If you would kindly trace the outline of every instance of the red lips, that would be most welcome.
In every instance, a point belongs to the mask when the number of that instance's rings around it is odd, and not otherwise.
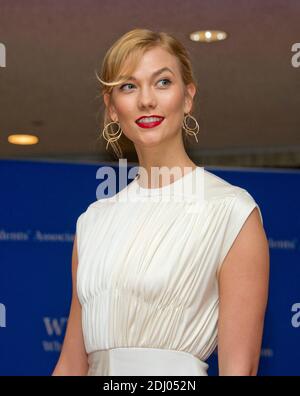
[[[152,128],[159,125],[164,119],[165,118],[157,115],[150,115],[148,116],[143,116],[137,119],[136,122],[140,127],[145,128]],[[160,118],[160,121],[146,122],[145,123],[138,121],[144,118],[149,118],[151,117]]]

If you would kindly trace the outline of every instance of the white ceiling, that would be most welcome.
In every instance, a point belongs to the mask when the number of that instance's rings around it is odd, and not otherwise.
[[[194,160],[216,165],[227,165],[300,167],[300,68],[294,68],[291,63],[293,43],[300,42],[300,0],[167,0],[157,1],[131,0],[67,1],[0,0],[0,42],[6,45],[6,68],[0,68],[0,158],[52,158],[76,160],[105,161],[114,160],[96,140],[103,127],[102,115],[103,107],[99,93],[99,84],[95,76],[95,70],[99,70],[104,54],[117,38],[129,30],[139,27],[168,32],[180,39],[190,52],[199,89],[195,114],[200,126],[199,143],[192,146],[189,152]],[[205,29],[219,29],[228,32],[228,39],[214,44],[202,44],[191,42],[188,37],[190,32]],[[7,143],[7,136],[13,133],[36,133],[40,138],[40,144],[33,146],[18,146]],[[134,162],[136,158],[133,152],[128,159]]]

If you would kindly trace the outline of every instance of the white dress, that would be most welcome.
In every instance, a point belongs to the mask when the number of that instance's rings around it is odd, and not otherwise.
[[[76,228],[78,254],[77,291],[82,310],[82,326],[85,346],[89,363],[88,375],[126,375],[167,375],[182,376],[186,375],[207,376],[208,365],[205,361],[213,352],[217,345],[218,305],[218,275],[223,261],[249,214],[256,206],[263,221],[259,207],[247,190],[231,184],[200,166],[172,183],[161,188],[140,188],[137,177],[116,195],[93,202],[78,218]]]

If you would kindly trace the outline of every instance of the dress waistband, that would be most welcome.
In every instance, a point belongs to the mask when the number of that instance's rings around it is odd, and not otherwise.
[[[123,347],[95,351],[88,354],[89,369],[87,375],[90,376],[152,376],[207,376],[208,364],[189,353],[182,351],[153,348]]]

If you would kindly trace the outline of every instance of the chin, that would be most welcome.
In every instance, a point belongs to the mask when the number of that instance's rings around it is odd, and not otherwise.
[[[163,139],[161,135],[155,134],[155,136],[152,132],[151,136],[143,136],[139,138],[140,143],[144,145],[142,146],[152,147],[161,144],[163,141]]]

